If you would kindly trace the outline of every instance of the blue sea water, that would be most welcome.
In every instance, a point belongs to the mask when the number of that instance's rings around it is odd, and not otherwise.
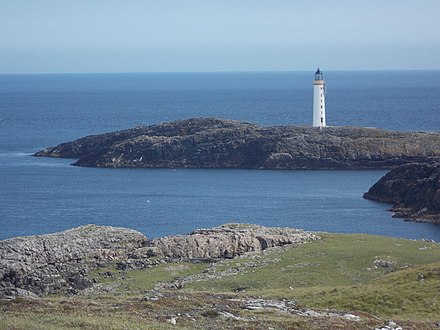
[[[71,160],[30,157],[32,153],[46,147],[88,135],[184,118],[208,116],[249,121],[264,125],[310,125],[311,119],[313,72],[250,72],[244,73],[81,74],[0,75],[0,239],[23,235],[49,233],[89,223],[128,227],[141,231],[149,237],[186,233],[196,228],[213,226],[228,222],[246,222],[272,226],[284,226],[323,231],[379,234],[398,237],[440,239],[440,225],[407,222],[392,218],[387,205],[365,200],[361,195],[387,171],[287,171],[170,169],[101,169],[72,167]],[[325,73],[328,88],[327,101],[327,121],[329,125],[355,125],[409,131],[438,131],[440,126],[440,71],[330,71]]]

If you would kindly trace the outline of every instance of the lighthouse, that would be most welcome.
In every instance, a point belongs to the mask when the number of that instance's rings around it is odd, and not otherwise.
[[[314,85],[313,100],[313,126],[321,128],[326,126],[325,109],[325,83],[322,72],[319,67],[315,73]]]

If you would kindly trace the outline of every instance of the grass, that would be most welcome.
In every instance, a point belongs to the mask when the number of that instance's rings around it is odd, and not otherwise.
[[[224,296],[216,294],[184,294],[180,292],[176,294],[167,293],[159,300],[155,302],[146,302],[141,300],[116,298],[91,300],[87,299],[45,298],[39,301],[25,304],[8,302],[0,310],[0,329],[97,329],[168,329],[172,328],[189,329],[297,329],[307,330],[327,328],[351,329],[352,325],[349,321],[338,319],[308,319],[300,316],[274,311],[243,311],[240,303],[229,299],[234,296]],[[370,320],[366,319],[355,324],[357,329],[371,329]],[[225,311],[241,319],[236,319],[223,316]],[[169,322],[174,319],[175,325]]]
[[[256,258],[251,256],[229,261],[223,261],[215,267],[214,273],[221,274],[224,270],[245,268],[236,275],[226,277],[216,280],[203,281],[192,284],[188,286],[195,290],[202,290],[226,292],[236,291],[237,287],[246,287],[248,293],[259,293],[263,290],[284,289],[320,286],[340,286],[364,283],[389,273],[392,269],[378,266],[375,260],[387,260],[395,263],[394,269],[398,269],[440,261],[440,248],[439,244],[366,235],[350,235],[324,234],[321,240],[295,247],[287,247],[280,249],[275,249],[261,257]],[[253,267],[246,267],[246,264],[254,264]]]
[[[213,271],[219,275],[217,279],[213,279],[191,283],[187,288],[197,291],[204,291],[229,293],[241,291],[246,295],[260,295],[294,300],[307,307],[366,312],[382,317],[398,317],[402,319],[436,320],[440,314],[440,244],[366,235],[349,235],[325,234],[322,240],[299,246],[273,250],[262,257],[247,257],[229,261],[224,261]],[[237,274],[221,277],[221,273],[230,268],[240,269]],[[392,267],[380,267],[377,260],[387,260]],[[252,267],[245,267],[248,263],[253,263]]]
[[[131,271],[128,275],[129,280],[128,280],[130,287],[141,290],[150,290],[154,289],[155,284],[161,282],[169,282],[177,280],[180,278],[191,275],[200,273],[209,266],[205,263],[183,263],[164,264],[148,269]]]
[[[307,308],[336,310],[361,314],[364,321],[355,324],[355,328],[371,329],[383,322],[374,318],[399,319],[408,329],[430,329],[435,326],[426,322],[439,321],[440,309],[440,244],[366,235],[322,234],[323,239],[295,247],[286,246],[215,263],[166,263],[142,270],[126,271],[117,270],[115,265],[109,265],[91,272],[90,276],[99,282],[112,288],[109,293],[80,297],[52,296],[35,301],[19,299],[14,302],[0,301],[0,329],[164,329],[172,327],[169,318],[176,318],[178,328],[211,328],[214,323],[219,328],[261,328],[288,329],[353,328],[353,324],[346,320],[329,318],[323,319],[308,318],[272,310],[247,311],[242,309],[239,299],[250,297],[261,297],[292,300]],[[179,290],[163,290],[155,299],[157,283],[174,281],[198,274],[199,279],[191,281]],[[242,318],[240,320],[224,317],[223,310]],[[236,303],[229,298],[238,298]]]
[[[133,305],[121,300],[117,301],[112,300],[90,304],[86,300],[82,301],[74,301],[62,299],[58,299],[44,298],[33,306],[28,308],[18,308],[18,310],[8,310],[0,312],[0,329],[36,329],[54,330],[65,329],[84,329],[99,330],[122,329],[168,329],[171,324],[167,322],[167,318],[165,316],[161,318],[151,316],[147,310],[149,306]]]
[[[385,318],[397,318],[405,320],[436,321],[440,312],[440,263],[433,264],[397,271],[363,284],[331,287],[313,287],[299,288],[286,292],[282,290],[268,290],[265,294],[269,296],[294,298],[302,304],[311,308],[343,310],[348,311],[361,311]],[[420,274],[424,275],[424,280],[420,280]]]
[[[118,270],[115,265],[109,265],[106,267],[97,269],[92,271],[90,277],[94,279],[99,283],[113,285],[118,292],[136,292],[149,290],[153,290],[156,284],[163,282],[171,282],[183,277],[203,272],[209,265],[205,263],[196,263],[182,262],[180,263],[172,263],[160,264],[154,267],[143,269],[142,270],[122,271]]]
[[[105,316],[70,316],[63,314],[48,314],[44,315],[34,314],[17,314],[13,315],[5,315],[0,318],[0,329],[39,329],[51,330],[68,329],[92,329],[96,330],[125,329],[167,329],[163,323],[156,322],[156,325],[150,321],[147,322],[141,318],[130,317],[126,315],[118,318]]]

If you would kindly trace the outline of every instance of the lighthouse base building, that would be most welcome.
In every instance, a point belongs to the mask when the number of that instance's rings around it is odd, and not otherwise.
[[[313,126],[322,128],[326,126],[325,105],[325,83],[322,71],[318,68],[315,74],[314,84],[313,101]]]

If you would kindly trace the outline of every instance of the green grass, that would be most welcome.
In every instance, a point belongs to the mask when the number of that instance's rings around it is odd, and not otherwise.
[[[403,319],[436,320],[440,314],[440,244],[366,235],[352,235],[324,234],[322,240],[292,248],[276,249],[258,258],[247,257],[229,261],[223,261],[215,267],[214,273],[220,275],[228,268],[240,269],[238,274],[189,284],[188,288],[195,291],[203,291],[228,293],[243,291],[243,295],[256,295],[292,299],[307,307],[353,311],[361,311],[384,317],[398,317]],[[380,259],[394,262],[394,268],[379,267],[374,261]],[[245,267],[249,262],[254,262],[254,267]],[[419,273],[424,276],[422,282]]]
[[[19,330],[23,329],[30,330],[57,330],[64,329],[68,330],[85,329],[95,330],[132,329],[169,329],[171,324],[143,318],[142,316],[132,316],[127,313],[123,315],[89,315],[85,314],[69,315],[65,313],[59,313],[58,312],[41,314],[37,313],[16,313],[12,315],[7,314],[0,316],[0,329],[9,329]]]
[[[114,284],[116,292],[135,293],[139,291],[152,290],[157,283],[174,281],[186,276],[200,273],[208,267],[208,264],[202,263],[177,262],[175,263],[170,263],[160,264],[153,267],[140,270],[132,270],[127,272],[117,270],[115,265],[108,265],[108,267],[96,269],[91,272],[90,277],[96,280],[97,282],[107,284]],[[110,277],[103,274],[110,273]]]
[[[352,311],[362,311],[383,317],[418,320],[438,320],[440,313],[440,263],[426,265],[394,272],[364,284],[339,287],[314,287],[295,290],[291,294],[303,304],[315,308],[329,308]],[[285,296],[284,292],[271,292],[276,296]],[[420,280],[420,275],[423,275],[423,280]]]
[[[151,268],[132,271],[128,273],[128,282],[129,286],[135,289],[148,290],[154,289],[155,284],[159,282],[167,282],[174,281],[180,278],[191,275],[200,273],[209,266],[205,263],[191,263],[183,262],[181,263],[176,263],[164,264]]]
[[[109,285],[110,291],[85,297],[67,298],[61,294],[36,301],[18,300],[14,302],[0,301],[0,329],[165,329],[173,326],[166,320],[173,316],[179,319],[178,328],[206,328],[215,323],[217,328],[246,325],[251,328],[266,327],[270,323],[273,328],[311,329],[330,328],[352,328],[353,324],[348,321],[339,319],[312,319],[270,310],[244,311],[239,302],[233,303],[229,298],[263,297],[294,300],[301,306],[317,309],[326,309],[362,313],[364,321],[355,327],[371,329],[371,324],[382,323],[370,315],[386,319],[399,319],[405,322],[418,322],[414,329],[431,328],[426,322],[439,321],[440,309],[440,244],[367,235],[323,234],[322,239],[295,247],[286,246],[215,263],[164,263],[147,269],[131,271],[119,271],[114,264],[93,271],[90,276],[104,285]],[[158,293],[146,291],[153,290],[158,283],[173,281],[197,274],[201,276],[198,281],[189,282],[180,290],[163,290],[158,300],[148,300]],[[245,322],[227,319],[219,314],[223,309],[251,320]],[[394,267],[380,267],[375,260],[388,260]],[[104,272],[110,272],[112,277],[104,276]],[[203,279],[206,274],[215,278]],[[185,316],[189,312],[191,318]]]
[[[260,258],[247,257],[234,260],[221,262],[215,269],[218,274],[229,268],[239,268],[249,263],[254,263],[256,267],[249,267],[235,276],[229,276],[216,280],[203,281],[190,284],[189,287],[195,290],[204,290],[226,292],[234,291],[239,287],[246,287],[248,293],[258,293],[263,290],[284,289],[319,286],[340,286],[364,283],[387,274],[391,269],[376,266],[374,262],[377,258],[395,262],[395,269],[405,268],[411,265],[420,265],[440,261],[440,244],[364,235],[351,235],[323,234],[324,239],[292,248],[276,249]]]

